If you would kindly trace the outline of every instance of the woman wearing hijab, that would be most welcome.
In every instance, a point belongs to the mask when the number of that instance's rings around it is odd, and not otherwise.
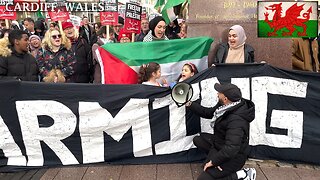
[[[165,21],[162,16],[157,16],[149,22],[149,29],[150,29],[147,35],[144,37],[143,42],[148,42],[160,40],[170,40],[165,36],[166,25]]]
[[[245,43],[246,39],[245,31],[244,30],[242,26],[238,25],[233,25],[229,30],[228,39],[228,43],[224,43],[220,44],[215,56],[214,63],[253,63],[254,61],[254,49],[249,45]]]

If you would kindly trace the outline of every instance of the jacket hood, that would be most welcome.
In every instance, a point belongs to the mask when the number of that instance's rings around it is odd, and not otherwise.
[[[1,39],[0,40],[0,56],[6,57],[10,56],[12,52],[10,48],[8,47],[9,43],[8,37],[7,39],[6,37]]]
[[[250,123],[251,122],[255,119],[255,105],[252,101],[245,99],[242,98],[241,101],[241,103],[235,106],[234,109],[233,114],[235,114],[241,117],[246,120]]]

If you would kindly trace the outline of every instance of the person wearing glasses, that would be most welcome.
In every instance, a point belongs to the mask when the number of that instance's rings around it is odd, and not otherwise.
[[[135,41],[136,42],[142,42],[144,38],[147,34],[149,31],[149,22],[147,18],[143,18],[142,20],[141,18],[141,33],[136,36]]]
[[[61,71],[63,75],[66,82],[70,82],[70,78],[74,71],[74,64],[77,62],[71,49],[71,43],[69,39],[57,29],[49,29],[46,33],[44,38],[42,42],[42,50],[37,53],[36,59],[38,63],[41,79],[45,79],[49,82],[56,82],[57,78],[56,77],[46,78],[44,77],[51,75],[50,71],[58,71],[60,72],[55,74],[61,74],[60,71]],[[58,78],[59,80],[64,78]]]

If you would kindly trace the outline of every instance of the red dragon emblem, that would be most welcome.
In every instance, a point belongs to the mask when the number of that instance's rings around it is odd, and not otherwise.
[[[279,36],[275,33],[279,30],[283,28],[287,28],[290,32],[282,32],[282,36],[292,36],[292,33],[297,29],[293,26],[299,26],[303,28],[303,32],[298,32],[298,36],[307,36],[306,31],[307,27],[305,23],[306,22],[310,19],[310,15],[312,12],[312,7],[311,7],[301,16],[304,18],[299,18],[300,16],[301,11],[305,9],[303,7],[305,4],[298,6],[297,3],[296,3],[286,10],[284,18],[283,16],[282,18],[282,3],[278,3],[280,4],[273,4],[268,6],[264,6],[267,11],[267,12],[264,13],[265,17],[265,21],[270,27],[273,31],[272,32],[268,32],[268,36]],[[271,22],[268,18],[269,14],[268,11],[273,11],[271,12],[275,11],[274,15]]]

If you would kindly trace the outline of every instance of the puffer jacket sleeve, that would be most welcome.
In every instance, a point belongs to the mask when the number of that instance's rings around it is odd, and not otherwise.
[[[8,64],[6,58],[0,57],[0,73],[1,79],[3,76],[7,76]]]
[[[218,104],[214,107],[204,107],[199,104],[195,102],[192,102],[191,106],[188,107],[190,110],[201,117],[208,119],[212,119],[213,117],[213,115],[215,111],[219,105]]]
[[[225,46],[223,45],[225,44],[220,44],[217,49],[216,54],[215,54],[213,63],[215,64],[220,63],[224,63],[225,61],[225,54],[227,50]]]

